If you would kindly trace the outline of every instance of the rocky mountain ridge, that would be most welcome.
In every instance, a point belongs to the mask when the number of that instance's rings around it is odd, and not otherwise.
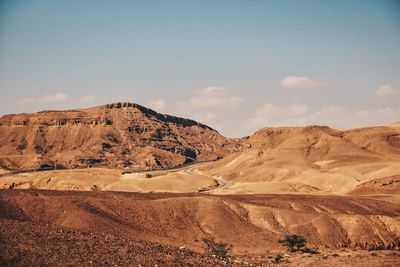
[[[224,137],[210,127],[192,120],[161,114],[135,103],[120,102],[87,109],[61,111],[44,111],[28,114],[13,114],[2,116],[0,120],[0,166],[6,169],[21,169],[36,168],[57,165],[61,168],[72,168],[96,166],[105,166],[115,168],[129,168],[133,170],[168,168],[178,166],[190,162],[214,160],[225,155],[234,149],[239,143],[235,140]]]

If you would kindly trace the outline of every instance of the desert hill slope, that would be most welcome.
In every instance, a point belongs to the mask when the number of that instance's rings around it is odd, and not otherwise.
[[[399,222],[399,204],[376,197],[311,196],[303,195],[251,195],[211,196],[195,194],[147,194],[112,192],[93,192],[30,190],[0,190],[0,219],[37,223],[71,229],[76,229],[107,233],[141,240],[145,240],[178,247],[183,246],[202,252],[202,238],[213,238],[233,246],[232,253],[262,254],[270,250],[286,250],[278,241],[284,234],[299,234],[305,237],[311,248],[339,248],[343,247],[368,249],[395,248],[399,246],[400,227]]]
[[[0,118],[0,169],[30,169],[48,165],[78,170],[66,172],[31,173],[18,175],[3,173],[0,188],[28,188],[89,190],[94,187],[98,190],[157,192],[193,192],[204,189],[209,193],[292,193],[381,194],[400,194],[400,189],[392,178],[400,175],[400,124],[342,130],[321,126],[267,128],[261,129],[251,136],[240,139],[229,139],[207,126],[194,121],[161,114],[133,103],[115,103],[87,109],[64,111],[48,111],[29,114],[7,115]],[[140,175],[120,176],[121,169],[126,168],[135,170],[164,169],[187,163],[214,160],[222,157],[219,161],[198,165],[176,172],[152,173],[153,179],[146,179]],[[120,170],[107,174],[98,170],[81,171],[88,166],[93,167],[103,166]]]
[[[0,167],[11,169],[27,169],[56,164],[61,168],[71,168],[93,166],[104,166],[116,168],[132,167],[137,170],[148,168],[168,168],[194,161],[200,161],[213,160],[228,153],[236,141],[221,136],[218,132],[211,128],[195,121],[161,114],[139,105],[132,103],[116,103],[87,109],[63,111],[46,111],[29,114],[6,115],[0,118]]]
[[[322,126],[317,126],[282,128],[265,128],[260,130],[243,142],[243,151],[234,153],[217,162],[211,164],[201,169],[211,175],[218,176],[231,180],[234,184],[228,189],[218,193],[257,193],[290,191],[294,192],[332,192],[345,193],[353,189],[359,184],[374,179],[400,174],[400,125],[394,125],[377,127],[343,130],[338,130]]]

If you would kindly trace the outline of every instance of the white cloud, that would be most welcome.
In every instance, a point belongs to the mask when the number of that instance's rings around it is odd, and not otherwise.
[[[400,92],[396,90],[391,86],[393,85],[387,84],[382,86],[375,91],[375,96],[381,97],[385,97],[399,95],[400,93]]]
[[[271,103],[267,103],[257,110],[253,117],[247,119],[244,124],[244,128],[250,130],[257,130],[260,128],[271,126],[270,127],[280,126],[295,125],[300,125],[305,123],[304,119],[306,118],[309,113],[309,106],[300,104],[284,105],[276,105]]]
[[[167,105],[167,103],[162,99],[157,99],[159,100],[154,100],[149,102],[148,105],[150,108],[159,112],[164,111]]]
[[[26,97],[18,99],[17,100],[17,104],[20,105],[34,105],[39,104],[52,103],[63,102],[67,100],[68,96],[64,93],[56,93],[54,94],[49,94],[37,97]]]
[[[77,98],[75,102],[78,103],[86,104],[91,103],[95,100],[95,96],[93,95],[84,95],[86,96],[82,96],[78,98]]]
[[[243,98],[232,94],[229,89],[222,87],[209,87],[201,89],[195,91],[190,99],[187,101],[180,103],[181,107],[188,109],[208,108],[212,107],[223,108],[229,107],[230,108],[239,106],[243,103]]]
[[[281,86],[287,88],[319,88],[326,87],[329,85],[327,81],[322,80],[314,79],[304,76],[286,76],[281,82]]]
[[[282,105],[278,105],[267,103],[259,109],[256,112],[252,117],[246,120],[242,127],[249,131],[255,131],[261,128],[266,127],[292,126],[317,125],[327,125],[331,127],[342,128],[349,128],[369,126],[395,122],[400,120],[400,108],[393,108],[387,107],[381,108],[359,109],[351,109],[338,106],[331,106],[325,107],[319,110],[312,110],[309,106],[300,104]]]

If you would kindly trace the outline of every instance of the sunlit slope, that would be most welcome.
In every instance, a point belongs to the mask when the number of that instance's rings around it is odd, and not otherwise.
[[[202,169],[211,175],[219,176],[234,182],[233,186],[223,189],[219,193],[230,193],[297,192],[330,192],[345,193],[352,190],[359,184],[369,180],[393,175],[400,174],[400,127],[396,125],[346,130],[345,131],[332,129],[328,127],[314,126],[290,128],[265,128],[257,132],[246,140],[243,145],[243,151],[232,154],[217,162]]]
[[[81,168],[105,166],[111,168],[127,168],[137,170],[174,167],[188,162],[213,160],[228,153],[236,141],[222,136],[215,130],[205,125],[192,120],[158,113],[152,110],[134,103],[128,103],[124,102],[105,105],[86,109],[58,111],[45,111],[27,114],[11,114],[0,117],[0,167],[5,169],[22,170],[56,165],[60,168]]]

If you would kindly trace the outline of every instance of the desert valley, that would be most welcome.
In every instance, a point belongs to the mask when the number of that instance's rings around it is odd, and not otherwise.
[[[5,266],[26,265],[39,265],[188,266],[289,266],[394,266],[400,263],[400,124],[382,125],[368,128],[338,129],[321,126],[263,128],[250,136],[240,138],[227,138],[208,126],[192,120],[161,114],[135,103],[119,102],[85,109],[3,115],[0,120],[0,264]],[[307,246],[291,251],[279,240],[296,235],[304,237]]]

